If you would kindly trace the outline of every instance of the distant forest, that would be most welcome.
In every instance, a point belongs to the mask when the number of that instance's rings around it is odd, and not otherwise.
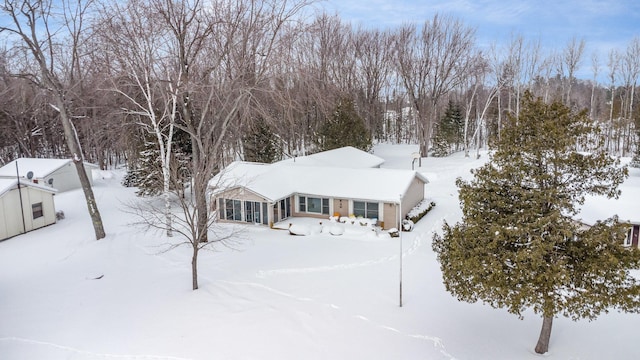
[[[61,110],[68,114],[86,160],[107,169],[117,165],[142,166],[142,158],[150,153],[187,162],[194,157],[207,159],[211,173],[232,161],[254,153],[258,136],[267,138],[271,161],[321,150],[325,124],[334,118],[342,103],[349,103],[350,115],[365,125],[346,129],[366,133],[373,142],[418,143],[423,156],[445,156],[454,151],[484,148],[500,133],[507,116],[518,116],[520,101],[526,91],[549,102],[558,100],[575,110],[585,109],[607,137],[601,145],[616,155],[632,156],[638,144],[637,125],[639,118],[636,87],[640,71],[640,37],[604,57],[585,53],[585,41],[574,37],[564,47],[544,52],[539,41],[514,34],[508,43],[481,48],[475,39],[475,29],[443,13],[421,22],[384,30],[354,27],[337,16],[314,12],[311,2],[266,0],[213,1],[201,0],[59,1],[13,0],[0,5],[2,47],[0,51],[0,165],[19,157],[71,157],[60,121]],[[575,78],[578,70],[591,69],[592,78]]]

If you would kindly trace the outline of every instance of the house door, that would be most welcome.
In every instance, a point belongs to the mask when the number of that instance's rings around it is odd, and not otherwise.
[[[273,207],[273,223],[276,223],[280,221],[279,212],[279,206],[277,202]]]
[[[291,209],[290,198],[286,198],[279,201],[280,220],[283,220],[291,216]]]
[[[286,198],[285,201],[285,215],[287,218],[291,216],[291,198]]]

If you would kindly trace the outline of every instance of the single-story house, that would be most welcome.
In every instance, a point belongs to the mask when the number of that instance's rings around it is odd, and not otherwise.
[[[75,165],[71,159],[24,158],[20,158],[0,167],[0,178],[14,178],[19,177],[30,181],[37,184],[40,184],[54,188],[61,192],[81,188],[80,182]],[[100,168],[96,165],[85,162],[84,164],[87,175],[91,184],[93,184],[92,171]]]
[[[37,184],[26,180],[13,178],[15,179],[0,179],[0,240],[2,240],[33,230],[55,223],[56,221],[55,207],[53,197],[56,190],[50,187],[41,184]]]
[[[624,246],[627,247],[640,248],[639,238],[640,230],[640,221],[633,221],[631,220],[618,218],[618,221],[628,227],[625,237],[621,239]],[[588,221],[580,220],[578,223],[582,230],[586,230],[596,223],[597,220]],[[601,218],[603,219],[598,220],[605,220],[605,218]]]
[[[272,164],[251,163],[238,161],[231,164],[212,179],[209,184],[210,204],[212,211],[217,211],[219,221],[230,221],[254,223],[270,225],[290,217],[310,217],[329,220],[331,216],[343,217],[352,216],[377,220],[378,225],[385,229],[398,227],[398,221],[424,198],[424,185],[429,182],[422,174],[408,170],[311,166],[293,166],[289,161]]]

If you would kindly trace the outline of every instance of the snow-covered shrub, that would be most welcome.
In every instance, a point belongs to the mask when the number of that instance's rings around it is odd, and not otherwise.
[[[332,225],[329,230],[330,234],[335,236],[339,236],[344,234],[345,228],[336,224],[334,225]]]
[[[435,202],[424,199],[410,211],[407,215],[408,219],[415,223],[416,223],[426,215],[429,211],[435,207]]]
[[[289,232],[291,235],[302,236],[309,235],[311,234],[311,230],[309,226],[295,224],[291,224],[289,228]]]
[[[414,222],[411,220],[406,219],[402,221],[402,231],[412,231],[414,226]]]

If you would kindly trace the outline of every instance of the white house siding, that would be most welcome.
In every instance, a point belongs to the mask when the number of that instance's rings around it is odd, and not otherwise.
[[[424,182],[420,181],[418,178],[414,178],[405,194],[403,195],[402,202],[402,218],[414,207],[421,201],[424,199]]]
[[[0,240],[5,239],[11,236],[10,234],[14,234],[15,230],[14,231],[13,226],[10,230],[8,225],[16,222],[6,216],[10,214],[16,213],[15,209],[11,207],[8,203],[9,194],[7,192],[4,196],[0,196]]]
[[[53,179],[52,187],[61,192],[81,188],[81,184],[75,166],[73,162],[70,162],[56,170],[42,179],[37,179],[48,185],[49,180]],[[85,163],[85,171],[89,179],[90,184],[93,185],[92,172],[93,166]]]
[[[69,159],[20,158],[0,167],[0,179],[16,179],[16,163],[18,163],[19,177],[45,187],[50,187],[59,191],[66,191],[81,188],[80,181],[74,163]],[[85,171],[91,185],[93,185],[93,169],[99,169],[97,165],[84,162]],[[33,175],[32,179],[26,178],[30,171]],[[51,179],[53,184],[48,184]]]
[[[0,240],[8,238],[29,231],[48,225],[55,223],[55,207],[52,193],[28,186],[22,186],[20,190],[16,189],[9,190],[0,196]],[[35,219],[33,218],[32,205],[42,203],[42,216]],[[22,194],[22,206],[24,217],[24,225],[21,212],[20,193]]]

